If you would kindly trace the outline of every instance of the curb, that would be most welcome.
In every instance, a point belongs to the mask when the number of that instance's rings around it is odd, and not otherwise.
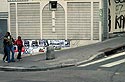
[[[76,63],[76,66],[86,63],[90,61],[99,59],[105,57],[105,56],[104,52],[100,52],[98,53],[94,55],[93,55],[86,60],[79,62]]]
[[[38,71],[44,71],[56,69],[68,67],[75,66],[74,64],[70,64],[66,65],[68,64],[64,64],[62,65],[53,66],[47,67],[35,68],[31,68],[17,67],[12,67],[4,66],[0,66],[0,70],[3,71],[10,71],[21,72],[25,72]]]
[[[24,72],[37,71],[44,71],[58,69],[68,67],[74,66],[78,66],[78,65],[86,63],[92,60],[99,59],[97,58],[103,57],[104,53],[103,55],[103,52],[101,52],[99,53],[95,55],[94,55],[87,60],[83,61],[70,64],[64,64],[64,63],[56,65],[45,67],[37,67],[39,68],[36,67],[32,68],[18,67],[2,66],[0,66],[0,70],[3,71],[11,71],[20,72]]]

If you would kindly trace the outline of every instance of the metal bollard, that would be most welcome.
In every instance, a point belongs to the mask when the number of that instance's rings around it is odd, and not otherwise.
[[[46,56],[46,60],[50,60],[55,59],[54,48],[53,46],[47,46]]]

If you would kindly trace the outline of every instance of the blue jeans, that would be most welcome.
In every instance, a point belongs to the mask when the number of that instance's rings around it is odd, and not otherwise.
[[[7,47],[8,46],[4,45],[4,52],[3,61],[8,61],[7,57],[8,59],[8,52]]]
[[[11,62],[15,61],[14,58],[14,49],[13,45],[9,45],[7,46],[8,56],[8,62],[13,61]],[[10,50],[12,54],[11,61],[10,59]]]

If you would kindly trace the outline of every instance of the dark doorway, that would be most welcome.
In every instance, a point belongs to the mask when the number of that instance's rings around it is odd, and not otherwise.
[[[0,54],[4,53],[3,52],[3,37],[7,31],[7,27],[8,29],[7,24],[7,19],[0,19]]]

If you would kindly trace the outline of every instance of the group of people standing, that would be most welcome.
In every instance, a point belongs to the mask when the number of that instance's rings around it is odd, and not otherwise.
[[[14,45],[17,45],[18,51],[17,59],[19,60],[23,58],[21,58],[21,53],[23,45],[23,40],[22,42],[21,36],[18,36],[17,40],[14,40],[10,33],[11,32],[7,32],[4,37],[3,44],[4,48],[4,52],[3,61],[6,62],[10,63],[11,62],[15,62],[15,57],[14,59],[15,55],[14,50]],[[12,55],[10,53],[11,51]]]

